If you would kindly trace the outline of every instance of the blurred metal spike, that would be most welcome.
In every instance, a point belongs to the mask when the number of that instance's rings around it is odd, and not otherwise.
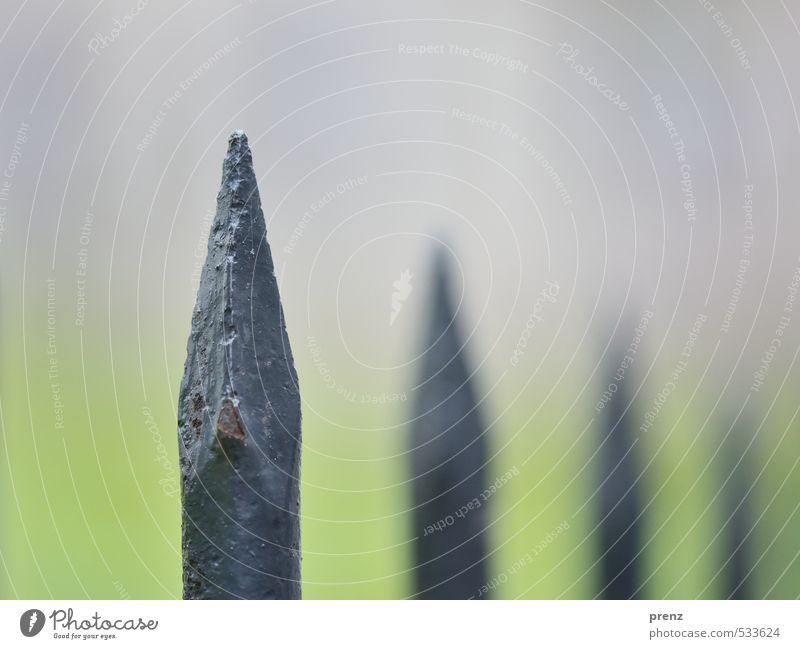
[[[632,423],[633,409],[624,383],[631,380],[629,373],[621,380],[613,379],[618,367],[613,367],[610,379],[619,387],[603,411],[602,437],[600,452],[600,519],[599,532],[601,556],[600,567],[600,594],[603,598],[615,600],[636,598],[641,584],[641,516],[640,486],[637,482],[638,475],[635,446],[637,439]],[[620,362],[625,354],[610,356]]]
[[[487,580],[486,557],[486,506],[473,507],[464,514],[462,509],[479,498],[485,487],[485,467],[487,460],[487,444],[464,349],[464,342],[458,329],[450,291],[449,272],[445,253],[442,249],[436,256],[433,270],[426,347],[422,357],[422,371],[417,389],[410,455],[413,479],[416,597],[422,599],[459,599],[478,598]]]
[[[193,316],[184,376],[180,391],[178,420],[182,478],[184,599],[300,599],[299,479],[301,420],[298,383],[288,339],[248,141],[240,130],[230,137],[217,206]]]
[[[724,597],[732,599],[749,599],[753,598],[751,578],[752,561],[750,551],[753,522],[750,510],[750,498],[748,492],[751,485],[747,468],[749,453],[745,448],[743,432],[753,429],[740,423],[733,431],[723,450],[724,465],[720,477],[725,484],[723,499],[726,513],[723,534],[725,540],[726,580]]]

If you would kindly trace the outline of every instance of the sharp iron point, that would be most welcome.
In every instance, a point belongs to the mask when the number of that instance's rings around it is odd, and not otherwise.
[[[195,305],[180,396],[178,418],[183,510],[182,534],[184,599],[300,599],[299,473],[301,442],[301,418],[298,382],[287,334],[248,141],[242,130],[231,135],[205,261]]]

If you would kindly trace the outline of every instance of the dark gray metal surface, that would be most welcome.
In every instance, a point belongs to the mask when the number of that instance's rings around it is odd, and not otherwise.
[[[755,529],[752,496],[753,483],[750,473],[754,452],[746,444],[754,437],[756,427],[745,417],[733,429],[721,450],[721,468],[719,478],[722,488],[722,500],[725,514],[722,531],[725,546],[723,550],[725,582],[722,597],[733,599],[754,599],[754,586],[752,574],[754,570],[754,559],[752,555],[753,536]]]
[[[428,312],[430,318],[417,391],[410,453],[413,484],[415,553],[414,561],[416,597],[422,599],[465,599],[483,597],[488,577],[486,567],[486,505],[470,510],[462,518],[455,514],[479,496],[485,488],[485,465],[487,461],[487,444],[461,335],[456,324],[449,284],[448,269],[444,255],[441,251],[436,258],[432,278],[433,284]],[[429,528],[437,524],[441,528],[430,532]]]
[[[637,592],[641,585],[640,567],[641,563],[641,484],[635,446],[636,436],[633,424],[633,411],[625,384],[633,379],[627,375],[618,384],[618,389],[604,409],[602,418],[599,481],[600,517],[599,530],[601,558],[600,565],[600,595],[606,599],[631,599],[642,595]],[[625,354],[611,356],[619,362]]]
[[[299,473],[301,436],[301,419],[298,383],[287,335],[247,136],[238,131],[230,137],[217,206],[193,316],[184,376],[180,391],[178,420],[182,478],[184,591],[185,599],[232,598],[265,599],[300,599]]]

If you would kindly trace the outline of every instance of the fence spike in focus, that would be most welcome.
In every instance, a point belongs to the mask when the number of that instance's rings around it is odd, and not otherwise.
[[[178,416],[183,512],[182,536],[184,599],[300,599],[300,560],[299,477],[301,442],[301,420],[299,387],[285,325],[248,139],[241,130],[231,134],[215,214],[195,305],[180,396]]]

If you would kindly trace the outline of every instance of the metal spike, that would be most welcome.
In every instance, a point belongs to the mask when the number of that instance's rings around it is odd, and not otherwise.
[[[185,599],[245,598],[250,599],[300,599],[299,466],[300,462],[301,420],[298,383],[288,339],[248,141],[240,130],[230,136],[216,212],[193,315],[183,381],[180,390],[178,419],[182,477],[184,594]]]
[[[732,599],[752,599],[752,578],[751,537],[753,529],[750,507],[751,499],[748,491],[751,487],[748,471],[748,464],[752,455],[745,446],[743,433],[747,431],[748,423],[747,420],[735,428],[723,449],[723,463],[721,480],[727,482],[724,488],[723,500],[726,513],[726,521],[723,526],[725,543],[726,582],[724,597]]]
[[[625,388],[625,381],[633,380],[627,375],[624,380],[617,382],[618,389],[604,410],[603,436],[600,452],[600,519],[599,532],[601,557],[600,566],[600,594],[603,598],[616,600],[635,598],[641,583],[640,567],[641,533],[641,504],[635,448],[636,436],[631,423],[633,410]]]
[[[445,255],[440,252],[435,261],[429,313],[429,323],[420,379],[418,384],[410,455],[413,479],[416,597],[423,599],[464,599],[478,597],[487,580],[486,559],[486,505],[474,508],[461,517],[456,514],[480,496],[485,487],[485,467],[487,460],[487,444],[464,349],[464,343],[457,326],[450,293],[448,270]]]

